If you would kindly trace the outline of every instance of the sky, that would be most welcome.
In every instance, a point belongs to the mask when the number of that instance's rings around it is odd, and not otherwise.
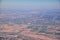
[[[60,4],[59,6],[60,2],[59,0],[1,0],[1,8],[55,8],[59,9],[60,8]]]

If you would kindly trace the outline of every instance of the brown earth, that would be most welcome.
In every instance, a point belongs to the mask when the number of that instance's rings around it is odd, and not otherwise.
[[[27,24],[23,24],[19,25],[15,24],[0,24],[0,32],[17,32],[15,33],[19,32],[19,34],[30,37],[37,39],[46,40],[56,40],[58,39],[54,39],[54,38],[43,35],[39,34],[41,35],[38,35],[34,32],[30,31],[31,29],[26,28],[29,26]],[[1,28],[2,28],[2,29],[1,30]]]

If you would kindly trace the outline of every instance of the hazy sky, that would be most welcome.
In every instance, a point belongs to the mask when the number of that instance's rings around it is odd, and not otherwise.
[[[59,6],[60,2],[59,4],[60,1],[58,0],[2,0],[1,3],[1,7],[4,8],[60,8]]]

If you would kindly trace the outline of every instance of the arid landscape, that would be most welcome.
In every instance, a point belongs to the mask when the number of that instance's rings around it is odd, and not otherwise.
[[[2,26],[0,29],[0,39],[3,40],[59,40],[55,38],[55,34],[53,37],[43,33],[40,33],[32,32],[30,28],[29,30],[28,27],[30,25],[24,24],[19,25],[11,24],[0,24],[0,26]],[[1,37],[3,38],[5,39],[1,39]],[[50,35],[51,35],[51,34],[50,33]]]
[[[60,9],[56,9],[44,10],[40,11],[42,10],[36,10],[38,9],[34,10],[17,10],[19,11],[12,9],[0,9],[0,40],[60,40]]]

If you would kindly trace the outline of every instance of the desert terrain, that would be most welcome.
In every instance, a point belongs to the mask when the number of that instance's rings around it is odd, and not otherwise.
[[[19,8],[18,12],[16,8],[16,10],[14,9],[0,9],[0,40],[60,40],[60,9],[54,9],[44,10],[40,11],[42,10],[36,10],[38,9],[34,10],[20,10]]]

